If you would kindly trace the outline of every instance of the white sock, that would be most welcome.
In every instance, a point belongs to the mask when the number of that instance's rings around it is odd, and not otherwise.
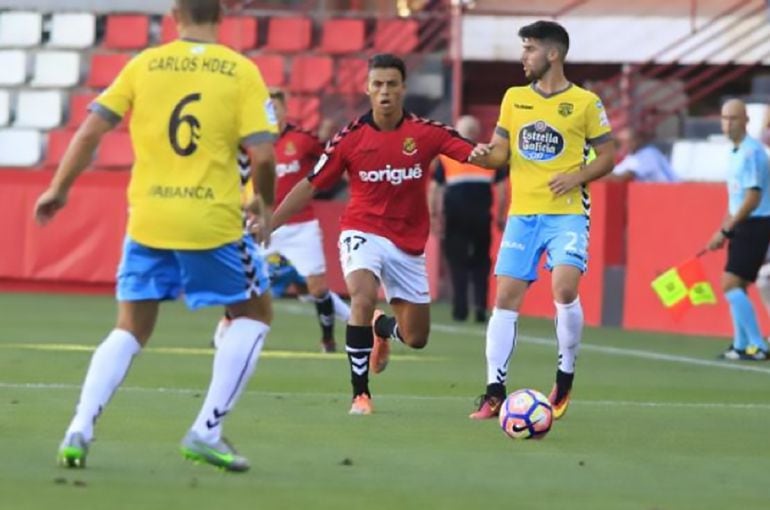
[[[267,334],[270,328],[264,323],[246,318],[237,318],[232,321],[215,353],[211,381],[205,400],[192,428],[205,442],[216,442],[221,438],[222,421],[226,414],[231,411],[254,371]]]
[[[338,319],[346,323],[348,322],[350,315],[350,308],[346,302],[338,295],[335,292],[329,291],[333,301],[334,309],[335,314]]]
[[[556,313],[555,323],[559,357],[558,367],[562,372],[569,373],[574,373],[575,369],[575,363],[580,345],[584,320],[582,308],[579,298],[577,298],[571,303],[565,304],[555,303]]]
[[[508,366],[516,345],[518,312],[506,309],[494,308],[487,327],[486,340],[487,384],[497,383],[505,384],[507,378]]]
[[[112,396],[124,379],[130,367],[134,356],[141,350],[141,346],[134,336],[126,330],[114,329],[97,348],[94,352],[82,387],[79,401],[76,408],[76,412],[66,432],[68,436],[73,433],[80,432],[87,441],[91,441],[95,422]]]

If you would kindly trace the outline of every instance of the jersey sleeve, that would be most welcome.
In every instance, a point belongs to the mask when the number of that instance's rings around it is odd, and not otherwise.
[[[241,64],[246,68],[240,84],[241,88],[240,93],[241,98],[240,107],[238,133],[243,146],[273,141],[278,133],[277,121],[273,105],[267,88],[257,67],[252,63],[244,59]]]
[[[501,103],[498,121],[495,129],[495,133],[507,139],[510,139],[510,127],[512,123],[511,112],[512,112],[511,103],[511,97],[513,93],[513,89],[508,89],[505,94]]]
[[[456,131],[447,127],[436,127],[440,134],[440,146],[438,152],[460,162],[466,162],[468,159],[474,147],[472,143],[459,135]]]
[[[98,115],[113,125],[117,125],[126,114],[132,108],[135,97],[135,75],[138,67],[137,62],[141,56],[137,56],[126,64],[112,83],[105,91],[100,94],[88,108],[89,111]]]
[[[330,140],[308,178],[311,184],[316,190],[329,188],[337,182],[341,177],[346,167],[344,155],[345,145],[346,139],[335,140],[339,134]]]
[[[604,143],[612,139],[611,132],[611,128],[607,113],[602,102],[597,95],[592,94],[586,109],[585,127],[586,135],[586,141],[594,146]]]
[[[763,167],[760,163],[760,158],[761,156],[758,151],[751,151],[746,155],[742,170],[740,177],[740,184],[742,189],[761,189],[761,181],[760,172]]]

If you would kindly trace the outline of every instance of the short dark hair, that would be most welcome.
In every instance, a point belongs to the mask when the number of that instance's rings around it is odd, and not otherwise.
[[[562,53],[562,58],[565,57],[569,49],[570,42],[568,33],[563,26],[553,21],[540,20],[529,25],[522,27],[518,33],[519,37],[523,39],[528,38],[553,43],[561,47]]]
[[[218,23],[221,18],[221,7],[220,0],[175,0],[175,4],[185,19],[194,24]]]
[[[279,89],[275,88],[277,89],[270,89],[269,94],[270,98],[273,99],[278,100],[282,102],[285,102],[286,96],[285,98],[285,93],[283,90]]]
[[[400,71],[403,81],[406,81],[406,69],[404,61],[400,58],[392,54],[386,53],[379,54],[376,54],[369,59],[368,64],[368,70],[370,71],[377,68],[394,68]]]

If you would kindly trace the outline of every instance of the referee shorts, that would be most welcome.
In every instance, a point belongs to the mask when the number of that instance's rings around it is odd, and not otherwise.
[[[737,225],[734,230],[734,237],[729,240],[727,262],[724,271],[734,274],[747,282],[755,282],[760,268],[764,263],[770,243],[770,217],[751,217]]]

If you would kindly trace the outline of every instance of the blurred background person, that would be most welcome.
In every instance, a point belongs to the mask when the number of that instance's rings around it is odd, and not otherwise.
[[[629,126],[619,131],[617,138],[620,150],[625,156],[615,167],[612,173],[608,175],[606,179],[615,180],[649,182],[673,182],[678,180],[666,156],[656,146],[651,143],[651,135],[640,130],[635,130]]]
[[[473,288],[476,322],[486,322],[488,282],[491,265],[490,257],[493,187],[498,198],[495,221],[500,229],[504,226],[507,212],[506,183],[507,171],[503,169],[493,171],[467,163],[461,163],[441,155],[437,161],[429,189],[429,202],[431,209],[431,222],[433,233],[442,239],[442,248],[448,262],[452,285],[452,318],[457,321],[465,321],[469,314],[468,291],[470,282]],[[475,142],[479,139],[481,128],[479,121],[474,116],[461,116],[457,122],[456,129],[464,137]]]

